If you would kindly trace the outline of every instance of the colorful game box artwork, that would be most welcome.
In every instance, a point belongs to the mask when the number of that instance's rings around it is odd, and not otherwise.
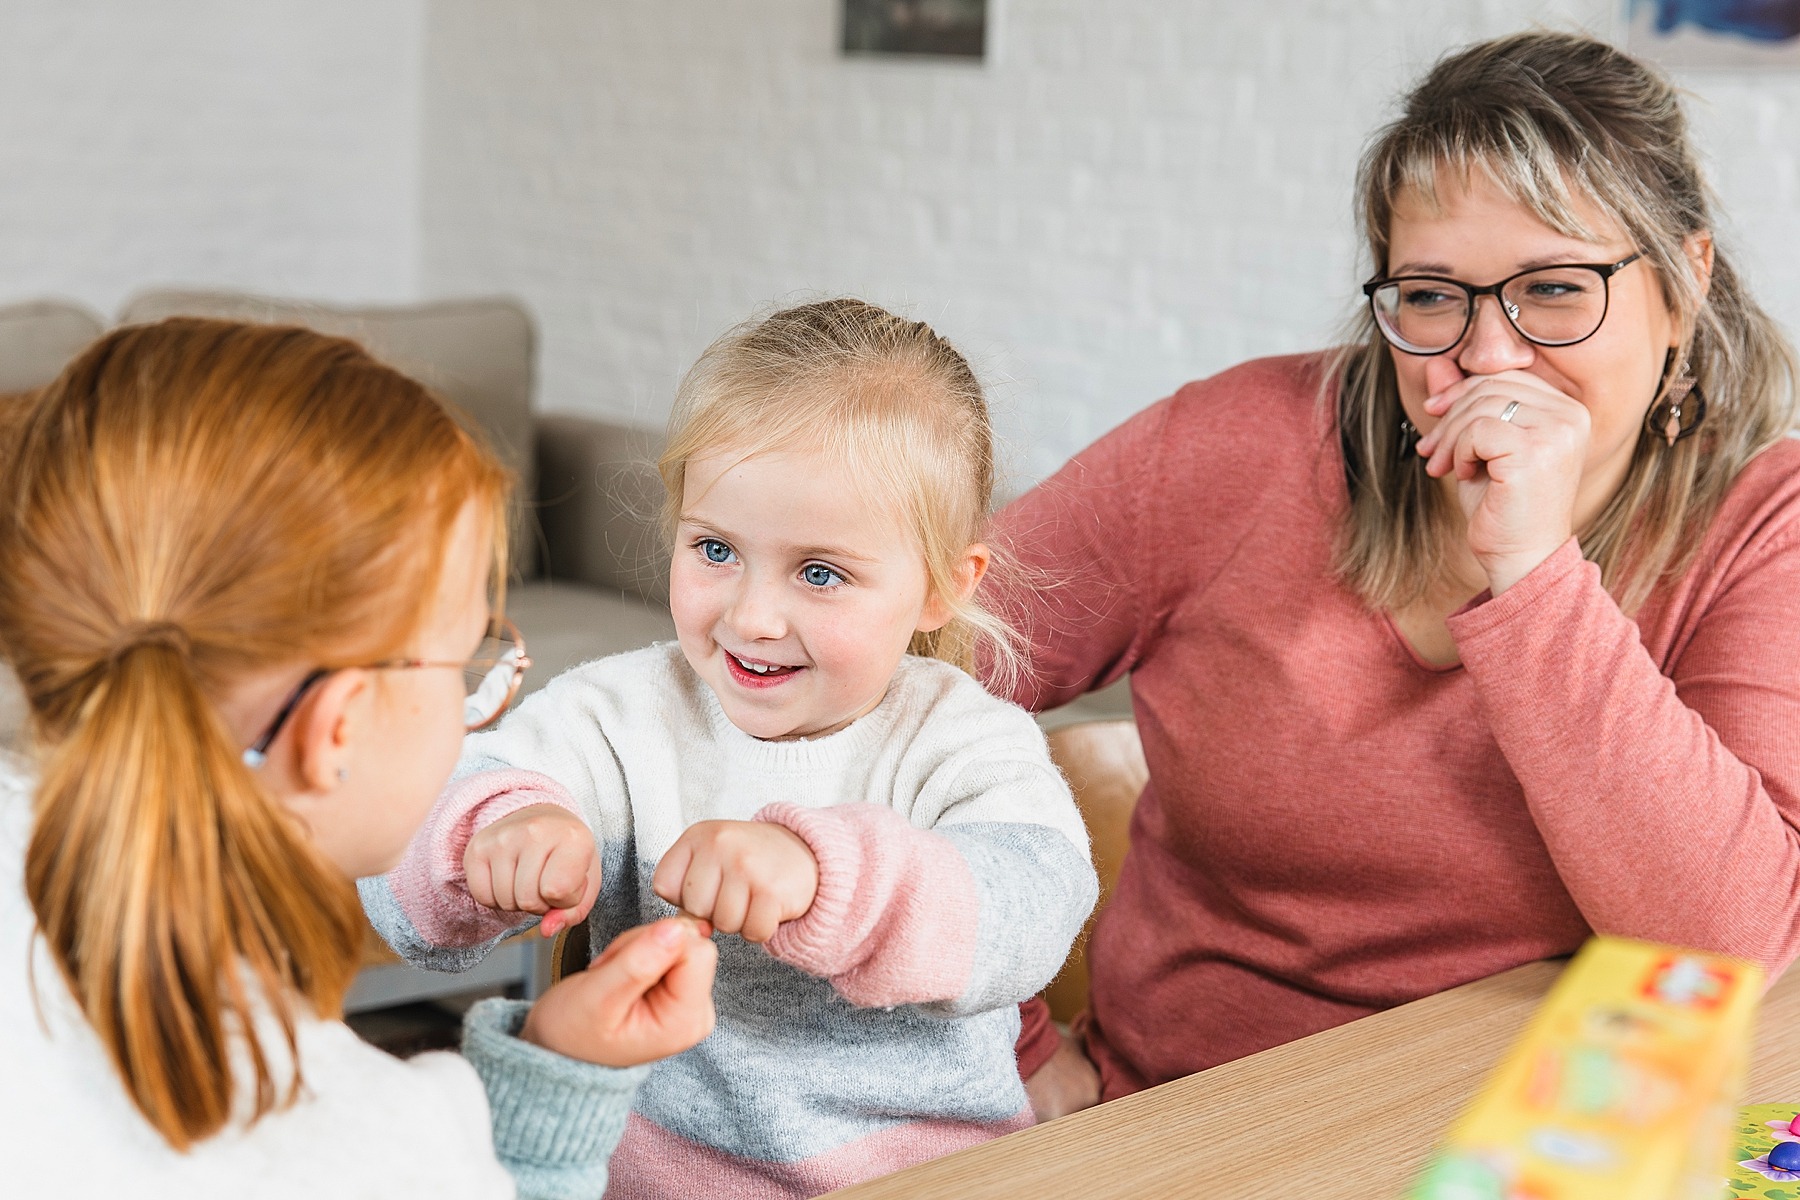
[[[1449,1134],[1410,1194],[1411,1200],[1720,1200],[1724,1196],[1800,1200],[1800,1173],[1792,1173],[1791,1191],[1726,1190],[1729,1165],[1728,1150],[1766,1154],[1776,1140],[1773,1128],[1759,1128],[1754,1143],[1733,1116],[1744,1078],[1764,973],[1755,963],[1617,938],[1595,938],[1573,959],[1517,1042]]]
[[[1780,1104],[1760,1104],[1739,1108],[1731,1134],[1731,1166],[1721,1196],[1728,1200],[1800,1200],[1800,1128],[1800,1102]]]

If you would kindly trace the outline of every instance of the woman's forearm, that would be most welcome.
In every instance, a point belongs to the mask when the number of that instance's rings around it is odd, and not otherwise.
[[[1750,958],[1779,971],[1800,951],[1795,916],[1800,907],[1800,796],[1800,653],[1761,653],[1800,624],[1800,572],[1779,557],[1725,591],[1731,594],[1697,617],[1669,678],[1647,652],[1637,624],[1622,614],[1572,540],[1507,593],[1453,615],[1450,626],[1490,724],[1566,888],[1594,930],[1713,949]]]

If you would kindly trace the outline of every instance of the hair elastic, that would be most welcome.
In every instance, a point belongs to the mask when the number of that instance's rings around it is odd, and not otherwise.
[[[138,623],[125,628],[114,638],[108,649],[107,663],[115,663],[134,650],[148,646],[161,646],[172,650],[183,658],[190,657],[193,649],[191,638],[180,626],[169,622]]]

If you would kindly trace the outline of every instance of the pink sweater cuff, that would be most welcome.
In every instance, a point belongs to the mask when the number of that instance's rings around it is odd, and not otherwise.
[[[503,769],[476,773],[453,783],[443,792],[401,861],[389,874],[389,883],[401,909],[422,938],[430,944],[451,947],[476,946],[514,928],[526,919],[519,913],[499,913],[476,903],[468,894],[463,859],[469,842],[478,831],[521,809],[540,804],[554,804],[580,817],[579,808],[566,789],[549,777],[530,771]]]
[[[916,829],[892,809],[862,802],[819,809],[781,802],[763,808],[754,819],[780,824],[804,840],[818,861],[819,885],[812,907],[804,917],[784,923],[767,945],[772,955],[802,970],[831,980],[841,995],[861,1007],[954,1000],[966,989],[973,974],[979,904],[974,876],[950,840],[930,831]]]
[[[1447,626],[1459,644],[1465,637],[1478,637],[1505,624],[1530,609],[1541,597],[1555,589],[1573,574],[1586,570],[1598,576],[1598,567],[1586,561],[1576,539],[1572,537],[1497,598],[1485,591],[1449,616]]]

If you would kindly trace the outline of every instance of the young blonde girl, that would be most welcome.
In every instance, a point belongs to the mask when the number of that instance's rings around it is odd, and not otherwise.
[[[983,641],[1000,663],[1010,662],[1005,626],[976,599],[992,554],[982,541],[994,477],[991,438],[982,392],[962,357],[928,328],[855,300],[793,307],[730,334],[711,347],[683,383],[662,462],[673,540],[671,603],[679,640],[571,670],[467,749],[455,781],[397,871],[364,884],[364,903],[398,950],[428,965],[459,966],[538,913],[546,931],[586,915],[596,945],[620,926],[680,909],[711,921],[721,934],[717,1032],[699,1047],[652,1070],[614,1161],[611,1196],[806,1196],[886,1172],[1032,1123],[1013,1055],[1018,1000],[1035,994],[1058,970],[1097,893],[1081,820],[1031,718],[988,694],[965,672]]]

